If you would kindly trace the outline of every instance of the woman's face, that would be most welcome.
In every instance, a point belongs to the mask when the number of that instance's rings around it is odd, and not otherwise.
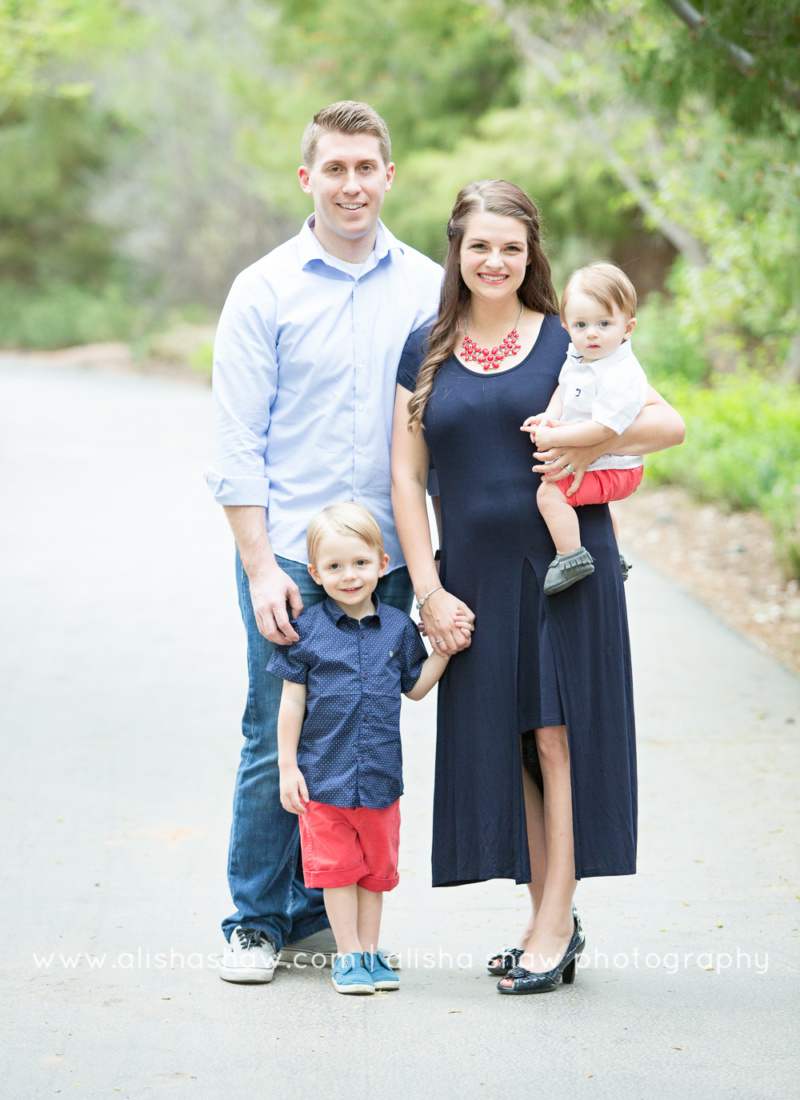
[[[475,213],[468,218],[460,251],[460,267],[462,279],[472,295],[491,301],[502,303],[516,294],[524,279],[527,265],[530,261],[528,254],[526,224],[517,218],[489,213]]]

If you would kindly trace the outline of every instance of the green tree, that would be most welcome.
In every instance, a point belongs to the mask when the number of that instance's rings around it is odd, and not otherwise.
[[[115,0],[0,0],[0,98],[13,101],[47,90],[70,96],[85,94],[89,89],[85,83],[58,79],[45,67],[56,59],[68,59],[111,31],[120,13]]]
[[[687,0],[657,0],[675,16],[666,38],[642,54],[637,71],[663,103],[674,108],[688,95],[698,91],[709,96],[717,107],[725,112],[734,127],[745,133],[772,133],[785,129],[787,110],[793,114],[800,111],[800,85],[798,81],[798,59],[800,55],[800,11],[794,0],[705,0],[700,11]]]

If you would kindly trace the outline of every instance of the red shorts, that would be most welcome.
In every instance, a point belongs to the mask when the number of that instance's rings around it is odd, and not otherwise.
[[[601,504],[624,499],[634,493],[641,483],[643,475],[643,465],[634,468],[624,469],[604,469],[585,473],[582,483],[576,493],[569,497],[566,495],[574,480],[573,476],[554,482],[564,495],[568,503],[574,507],[592,504]]]
[[[399,799],[387,808],[377,809],[363,807],[343,808],[312,801],[307,802],[305,814],[299,815],[299,820],[305,885],[312,887],[340,887],[354,884],[375,892],[391,891],[399,882],[398,863],[400,812]]]

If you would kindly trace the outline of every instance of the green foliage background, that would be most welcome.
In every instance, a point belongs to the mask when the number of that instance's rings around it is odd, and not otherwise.
[[[499,175],[521,184],[540,203],[557,284],[577,265],[605,255],[626,266],[644,299],[636,345],[649,375],[687,417],[688,443],[648,460],[648,478],[679,481],[697,495],[737,507],[759,507],[771,518],[786,572],[800,577],[798,381],[800,377],[800,91],[797,66],[800,21],[795,0],[705,0],[693,16],[671,0],[564,0],[557,6],[534,0],[363,0],[357,7],[339,0],[72,0],[0,0],[0,346],[52,347],[117,337],[142,343],[153,329],[182,313],[216,315],[235,272],[293,233],[310,208],[296,181],[300,134],[315,110],[338,98],[370,101],[389,122],[398,174],[384,210],[397,235],[439,259],[453,196],[469,180]]]

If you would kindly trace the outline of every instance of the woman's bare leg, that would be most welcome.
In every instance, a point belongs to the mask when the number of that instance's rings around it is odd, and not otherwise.
[[[536,916],[541,906],[547,867],[544,824],[544,809],[542,795],[536,783],[527,770],[523,767],[523,786],[526,815],[526,821],[531,871],[531,881],[528,885],[531,902],[531,915],[519,939],[516,945],[524,948],[532,935]]]
[[[519,964],[536,974],[552,969],[564,954],[573,933],[572,900],[576,884],[574,874],[574,852],[569,751],[565,726],[543,728],[536,731],[537,749],[543,778],[544,794],[542,801],[544,852],[544,872],[541,899],[537,905],[532,882],[531,892],[536,910],[532,931]],[[535,797],[532,801],[524,778],[527,812],[530,801],[534,820],[528,819],[529,846],[532,838],[537,852],[542,849],[537,821]],[[534,855],[533,861],[537,866],[537,875],[542,876],[538,855]],[[511,986],[511,982],[504,979],[503,983]]]

